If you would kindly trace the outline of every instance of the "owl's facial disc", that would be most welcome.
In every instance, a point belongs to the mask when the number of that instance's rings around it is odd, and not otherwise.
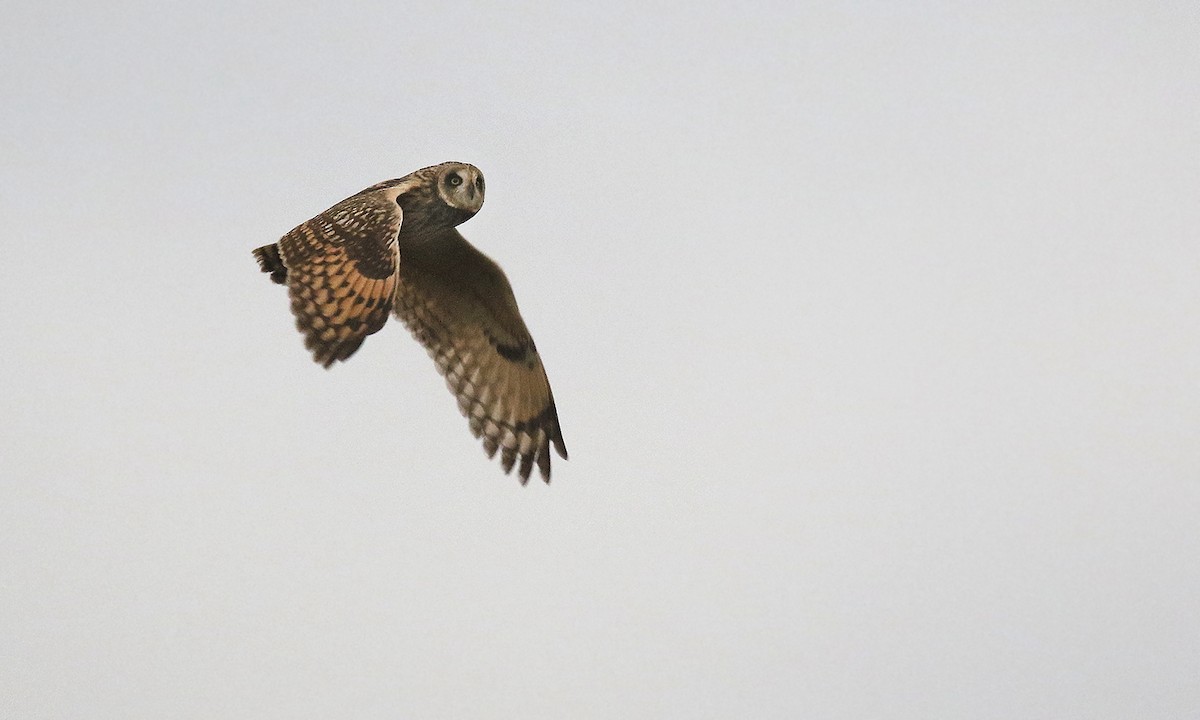
[[[448,163],[446,167],[438,181],[438,192],[443,201],[450,206],[473,214],[477,212],[483,204],[485,184],[481,172],[472,165],[457,163]]]

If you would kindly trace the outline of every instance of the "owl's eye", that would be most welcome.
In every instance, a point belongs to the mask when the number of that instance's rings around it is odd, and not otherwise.
[[[462,184],[463,180],[458,174],[453,174],[448,177],[447,182],[450,186],[456,187]]]
[[[475,184],[476,189],[481,192],[484,190],[484,182],[482,177],[477,177]]]

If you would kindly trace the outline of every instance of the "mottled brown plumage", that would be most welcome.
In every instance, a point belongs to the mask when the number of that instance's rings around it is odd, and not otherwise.
[[[499,452],[505,473],[517,467],[521,483],[526,483],[535,464],[546,483],[550,480],[550,445],[564,458],[568,457],[547,376],[503,270],[459,235],[455,227],[474,215],[482,205],[485,187],[481,173],[469,164],[444,163],[365,189],[289,232],[277,243],[253,251],[261,269],[276,282],[287,285],[297,323],[315,360],[327,367],[350,356],[368,335],[380,330],[391,310],[426,348],[490,458]]]
[[[394,200],[395,194],[382,189],[357,194],[288,232],[277,244],[256,249],[254,253],[263,271],[271,274],[272,280],[287,285],[296,323],[316,361],[326,367],[353,354],[367,336],[381,329],[387,320],[397,283],[398,253],[396,237],[402,223],[402,212]]]

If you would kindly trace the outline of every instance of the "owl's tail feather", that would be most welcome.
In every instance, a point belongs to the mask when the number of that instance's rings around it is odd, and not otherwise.
[[[277,243],[253,249],[253,254],[259,265],[262,272],[269,273],[272,281],[279,284],[285,284],[287,274],[287,270],[281,258]]]

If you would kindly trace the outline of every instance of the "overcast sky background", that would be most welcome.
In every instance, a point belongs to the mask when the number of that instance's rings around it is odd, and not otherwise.
[[[1200,24],[1193,2],[816,3],[598,5],[406,3],[84,3],[68,7],[19,0],[0,9],[0,217],[0,328],[5,358],[0,391],[0,716],[15,718],[800,718],[1180,718],[1200,716]],[[556,461],[553,484],[521,486],[484,457],[425,352],[395,323],[369,339],[350,362],[326,371],[309,360],[281,289],[259,274],[249,252],[362,187],[449,159],[476,163],[488,179],[487,204],[461,231],[505,267],[551,376],[571,461]]]

